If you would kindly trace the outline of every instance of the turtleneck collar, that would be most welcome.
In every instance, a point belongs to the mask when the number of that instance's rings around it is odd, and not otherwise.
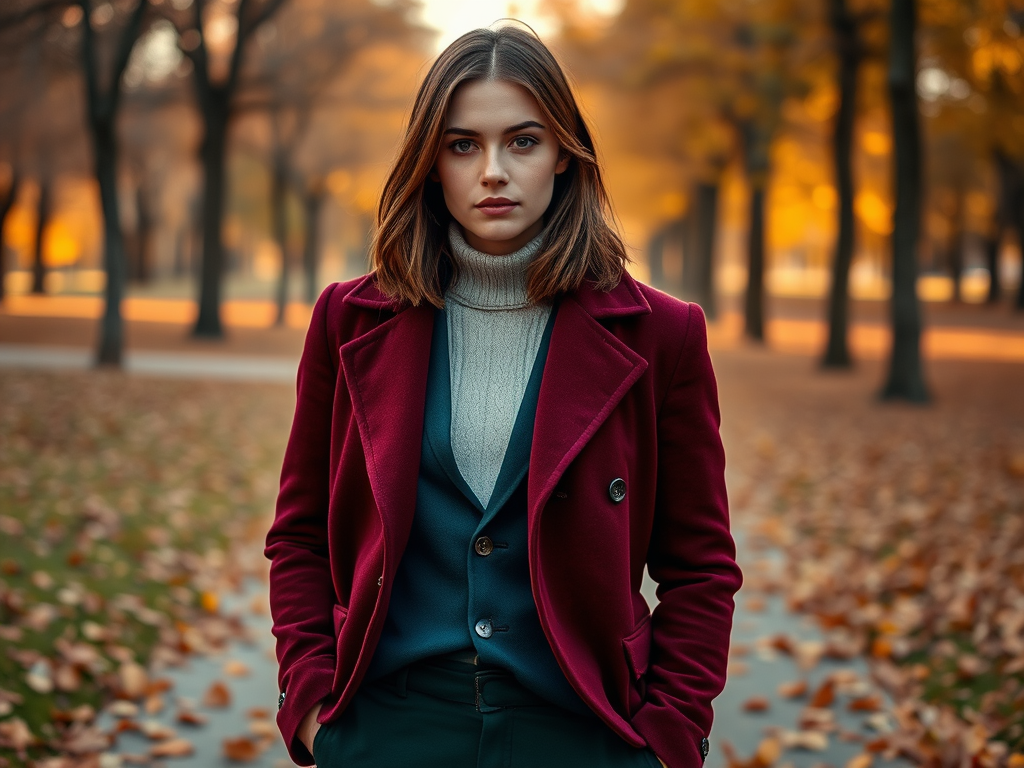
[[[446,297],[470,308],[485,310],[499,310],[520,309],[531,305],[527,292],[526,274],[528,266],[540,249],[543,239],[543,231],[517,251],[506,255],[490,255],[472,248],[466,241],[458,224],[452,220],[449,227],[449,240],[453,256],[458,268],[458,279],[447,290]]]

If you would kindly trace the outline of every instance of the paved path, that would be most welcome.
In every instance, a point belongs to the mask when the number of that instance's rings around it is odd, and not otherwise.
[[[143,351],[126,353],[124,367],[127,372],[134,374],[221,380],[237,380],[294,383],[298,360],[291,358],[236,355]],[[93,366],[94,353],[89,350],[71,347],[32,346],[13,344],[0,344],[0,368],[65,369],[86,369]]]

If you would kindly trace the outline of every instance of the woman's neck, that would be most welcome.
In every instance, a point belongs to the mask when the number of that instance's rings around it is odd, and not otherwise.
[[[449,240],[458,275],[457,279],[448,289],[445,297],[468,307],[486,310],[502,310],[522,308],[531,305],[527,290],[527,269],[543,243],[543,233],[539,234],[517,251],[504,255],[491,255],[476,250],[467,243],[458,224],[453,221],[449,228]]]

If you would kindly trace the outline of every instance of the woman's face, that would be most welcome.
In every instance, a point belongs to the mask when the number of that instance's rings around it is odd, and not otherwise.
[[[473,80],[458,87],[449,106],[442,142],[435,165],[448,211],[463,228],[467,243],[481,252],[496,255],[511,254],[535,237],[543,228],[543,215],[552,198],[555,175],[567,169],[569,158],[562,154],[535,98],[523,87],[506,80]]]

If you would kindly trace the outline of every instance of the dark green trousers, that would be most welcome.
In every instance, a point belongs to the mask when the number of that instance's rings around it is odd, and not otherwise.
[[[661,768],[652,751],[631,747],[596,717],[580,716],[547,703],[520,686],[507,671],[479,668],[465,662],[443,659],[422,662],[378,681],[363,684],[340,718],[321,727],[314,738],[313,754],[319,768],[563,768],[580,765],[589,768]]]

